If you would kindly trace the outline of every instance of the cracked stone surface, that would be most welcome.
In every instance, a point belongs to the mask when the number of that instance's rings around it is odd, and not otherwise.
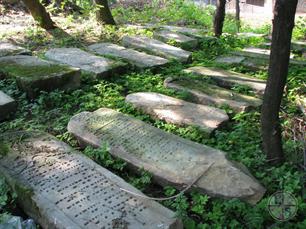
[[[77,48],[55,48],[47,51],[44,55],[49,59],[55,61],[75,67],[79,68],[82,70],[93,73],[99,78],[108,77],[116,73],[121,73],[125,70],[126,64],[122,63],[123,62],[111,60],[104,57],[97,56],[88,52],[82,50]]]
[[[144,52],[140,52],[132,49],[125,48],[125,47],[110,43],[97,43],[99,44],[94,44],[89,46],[88,48],[92,51],[98,53],[96,54],[104,55],[108,55],[121,58],[134,65],[140,68],[149,68],[162,66],[166,65],[169,61],[167,59],[160,57],[152,55],[150,55]]]
[[[119,177],[94,162],[90,159],[54,137],[44,133],[23,131],[14,133],[6,133],[0,136],[1,143],[6,145],[7,151],[5,155],[1,153],[0,168],[0,174],[5,177],[9,184],[17,192],[19,204],[28,215],[34,219],[44,228],[52,228],[59,229],[68,228],[79,229],[83,228],[90,229],[103,228],[107,229],[120,228],[155,229],[183,229],[181,221],[175,218],[175,213],[171,211],[154,201],[136,196],[123,190],[127,190],[142,195],[142,193]]]
[[[222,69],[210,67],[205,67],[195,66],[197,67],[192,67],[184,70],[184,72],[188,73],[192,73],[198,75],[211,78],[216,81],[218,85],[224,87],[229,88],[236,85],[241,85],[249,87],[257,93],[263,96],[266,85],[266,82],[263,80],[255,78],[250,77],[244,74],[238,73],[231,71],[227,71]]]
[[[122,40],[122,44],[127,47],[138,49],[156,55],[161,56],[168,59],[174,59],[181,62],[188,62],[191,60],[192,56],[191,52],[186,51],[182,49],[165,43],[160,41],[143,36],[124,36]]]
[[[82,112],[72,117],[68,124],[68,131],[78,139],[81,147],[89,146],[96,147],[100,147],[106,143],[108,144],[110,153],[114,156],[122,159],[128,163],[132,168],[143,168],[151,173],[157,182],[163,185],[168,184],[173,185],[179,188],[186,187],[185,185],[194,183],[194,187],[200,191],[209,195],[227,198],[239,198],[253,204],[259,201],[264,194],[265,190],[247,170],[244,166],[237,164],[226,159],[224,152],[182,138],[154,127],[137,119],[107,108],[102,108],[92,112]]]
[[[185,101],[161,94],[157,93],[149,92],[141,92],[137,93],[129,94],[126,98],[126,102],[133,104],[137,108],[144,112],[149,114],[155,118],[163,120],[167,122],[183,126],[190,125],[195,126],[206,132],[210,134],[216,129],[228,121],[229,117],[227,115],[223,110],[216,108],[208,106],[191,103]]]

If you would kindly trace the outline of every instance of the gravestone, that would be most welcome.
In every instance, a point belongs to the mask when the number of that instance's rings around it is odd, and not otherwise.
[[[198,46],[198,42],[197,39],[189,37],[183,34],[167,30],[162,30],[154,32],[154,37],[157,39],[167,43],[174,42],[174,44],[184,49],[193,49],[197,47]]]
[[[127,47],[129,47],[137,49],[151,53],[155,55],[161,56],[168,59],[174,59],[181,62],[187,62],[191,61],[191,53],[174,46],[169,45],[163,42],[143,36],[124,36],[122,40],[122,44]]]
[[[16,101],[2,91],[0,89],[0,121],[2,121],[8,118],[11,114],[15,112],[17,107]]]
[[[94,162],[82,154],[74,150],[68,145],[45,133],[33,132],[17,132],[13,133],[6,133],[0,136],[2,147],[6,152],[1,154],[0,171],[14,191],[18,193],[18,202],[25,212],[34,219],[44,228],[51,228],[60,229],[65,228],[82,229],[94,229],[98,228],[111,229],[117,228],[122,229],[130,228],[145,229],[182,229],[182,225],[173,212],[151,200],[128,193],[124,190],[143,195],[140,191],[127,183],[122,179]]]
[[[237,36],[244,38],[262,38],[266,36],[265,34],[261,34],[250,32],[244,32],[242,33],[237,33]]]
[[[169,61],[168,60],[161,57],[151,55],[131,49],[128,49],[124,47],[115,44],[109,43],[97,43],[99,44],[94,44],[89,46],[88,48],[92,51],[98,53],[96,54],[105,55],[109,55],[114,57],[118,57],[123,59],[139,68],[147,68],[158,67],[166,65]]]
[[[149,114],[154,117],[165,121],[169,123],[186,126],[187,125],[193,125],[210,134],[216,129],[228,121],[229,118],[224,111],[216,108],[207,106],[190,103],[185,101],[161,94],[150,92],[142,92],[138,93],[129,94],[126,98],[126,102],[133,104],[137,108],[144,112]]]
[[[70,67],[65,65],[61,65],[54,62],[43,60],[33,56],[17,55],[15,56],[8,56],[0,58],[0,75],[7,77],[11,77],[15,78],[18,86],[20,90],[26,92],[28,98],[34,98],[38,95],[40,91],[45,91],[49,92],[58,89],[74,89],[80,87],[80,73],[79,69]]]
[[[14,45],[10,43],[4,42],[0,42],[0,57],[14,55],[31,55],[31,51],[28,50],[22,47]]]
[[[257,98],[237,93],[233,91],[218,87],[218,86],[206,83],[200,80],[188,78],[180,78],[174,79],[170,77],[164,81],[165,87],[173,89],[182,92],[188,92],[192,97],[193,101],[199,104],[209,105],[212,106],[225,107],[229,106],[231,108],[236,112],[248,111],[254,108],[260,107],[263,101]]]
[[[231,55],[228,55],[224,56],[220,56],[215,59],[215,62],[219,64],[233,65],[237,65],[238,66],[242,65],[246,67],[256,71],[259,70],[267,70],[268,66],[268,64],[266,60],[262,59],[251,58],[240,56]]]
[[[94,73],[97,78],[100,78],[112,76],[111,74],[122,73],[127,65],[122,62],[118,61],[114,61],[106,58],[94,55],[77,48],[55,48],[47,51],[45,55],[48,59],[79,68],[84,71]]]
[[[246,58],[247,57],[228,55],[230,56],[220,56],[215,59],[216,64],[217,63],[224,64],[242,64],[243,62]]]
[[[304,41],[292,41],[291,44],[291,48],[294,50],[301,51],[303,51],[301,52],[306,51],[306,42]]]
[[[162,25],[161,28],[166,29],[170,31],[181,33],[189,36],[201,39],[202,38],[206,36],[204,35],[207,31],[207,30],[191,28],[186,27],[176,26]]]
[[[248,87],[255,91],[258,95],[263,95],[266,86],[266,82],[263,80],[250,77],[244,74],[238,73],[232,71],[228,71],[221,69],[210,67],[205,67],[195,66],[197,67],[192,67],[184,70],[185,73],[191,73],[202,76],[211,78],[216,81],[218,85],[223,87],[230,88],[236,85],[240,85]]]
[[[139,120],[110,109],[102,108],[93,112],[82,112],[72,117],[68,124],[68,131],[78,139],[81,147],[89,146],[96,147],[100,147],[106,143],[108,144],[110,153],[114,156],[122,159],[128,163],[133,168],[143,168],[152,174],[157,182],[162,185],[169,184],[179,188],[190,185],[202,192],[215,196],[227,198],[241,198],[251,203],[255,203],[260,200],[266,190],[248,173],[246,168],[241,165],[238,167],[233,163],[226,159],[225,154],[220,151],[204,145],[196,143],[161,130]]]

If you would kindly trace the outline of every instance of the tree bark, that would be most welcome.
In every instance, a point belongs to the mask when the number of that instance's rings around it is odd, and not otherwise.
[[[271,51],[269,69],[269,75],[265,91],[261,115],[261,125],[263,141],[263,147],[264,151],[267,155],[267,160],[274,164],[282,163],[284,156],[282,145],[281,130],[279,115],[280,107],[284,89],[287,79],[290,54],[290,49],[292,34],[292,32],[294,25],[295,14],[298,0],[276,0],[274,11]]]
[[[223,25],[225,16],[225,10],[226,0],[217,0],[217,5],[214,21],[214,32],[216,37],[220,37],[222,34]]]
[[[237,30],[239,33],[240,29],[240,7],[239,3],[240,5],[240,0],[235,0],[236,14],[235,16],[236,20]]]
[[[51,30],[55,28],[56,28],[56,26],[54,22],[52,20],[49,13],[46,11],[45,7],[41,4],[39,0],[23,0],[24,3],[30,12],[33,17],[35,21],[37,21],[39,25],[43,28],[47,30]]]
[[[107,0],[95,0],[95,4],[99,7],[98,8],[96,13],[97,21],[104,24],[115,25],[116,25],[116,23],[113,17],[109,7],[108,2]]]

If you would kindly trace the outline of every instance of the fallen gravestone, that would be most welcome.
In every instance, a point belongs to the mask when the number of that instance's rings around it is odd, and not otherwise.
[[[191,28],[186,27],[174,26],[164,25],[159,27],[166,29],[170,31],[181,33],[189,36],[201,39],[201,38],[205,37],[205,33],[207,33],[207,30]]]
[[[219,109],[212,107],[201,105],[191,103],[161,94],[150,92],[142,92],[138,93],[129,94],[126,98],[126,102],[133,104],[137,108],[151,115],[155,118],[161,119],[167,121],[165,122],[181,125],[192,125],[197,127],[201,129],[210,134],[216,129],[226,122],[227,122],[229,118],[225,112]]]
[[[82,147],[89,145],[95,147],[100,147],[106,143],[108,144],[111,154],[126,161],[133,168],[143,168],[151,173],[154,177],[156,181],[163,185],[168,184],[181,188],[186,185],[192,185],[200,191],[214,196],[218,196],[226,198],[241,198],[251,203],[255,203],[260,200],[266,190],[249,174],[246,168],[241,165],[239,167],[225,158],[225,154],[218,150],[182,138],[154,127],[139,120],[107,108],[103,108],[92,112],[82,112],[72,117],[68,124],[68,131],[76,137]]]
[[[46,52],[45,56],[49,59],[65,64],[70,65],[74,67],[80,68],[82,70],[93,73],[99,78],[108,77],[116,73],[122,73],[127,65],[122,62],[118,61],[114,61],[106,58],[94,55],[77,48],[54,48],[56,49],[51,49]]]
[[[267,70],[268,66],[267,64],[268,64],[266,60],[253,58],[244,57],[242,56],[227,55],[225,56],[220,56],[215,59],[215,62],[219,64],[233,65],[237,65],[238,66],[242,65],[251,69],[256,70]]]
[[[210,105],[221,107],[228,107],[232,108],[236,112],[248,111],[254,108],[260,107],[263,101],[257,98],[237,93],[233,91],[229,90],[204,82],[200,80],[188,78],[178,78],[174,79],[170,77],[164,81],[165,87],[173,89],[179,91],[184,92],[188,92],[192,96],[192,100],[199,104]]]
[[[14,55],[31,55],[31,51],[28,50],[22,47],[14,45],[10,43],[4,42],[0,42],[0,57]]]
[[[168,60],[161,57],[151,55],[131,49],[128,49],[124,47],[115,44],[109,43],[97,43],[99,44],[94,44],[89,46],[88,48],[92,51],[98,53],[96,54],[104,55],[108,55],[121,58],[134,65],[137,67],[142,68],[147,68],[158,67],[166,65],[169,61]]]
[[[123,37],[122,42],[124,46],[138,49],[144,51],[167,58],[168,59],[174,59],[181,62],[189,62],[191,59],[191,53],[174,46],[169,45],[163,42],[157,40],[142,36],[138,37],[134,36],[127,36]]]
[[[223,87],[231,88],[232,86],[239,85],[246,86],[250,88],[260,95],[263,95],[266,86],[266,82],[264,80],[248,77],[247,75],[230,71],[228,71],[221,69],[209,67],[205,67],[195,66],[197,67],[192,67],[185,70],[183,71],[187,73],[192,73],[197,75],[204,76],[211,78],[217,82],[217,84]]]
[[[306,42],[304,41],[292,41],[291,43],[291,47],[293,50],[302,51],[300,52],[306,51]]]
[[[83,228],[90,229],[103,228],[108,229],[119,228],[125,229],[129,228],[146,229],[183,229],[180,221],[176,219],[174,213],[154,201],[133,195],[126,191],[142,195],[140,191],[127,183],[122,179],[75,150],[66,144],[47,134],[35,132],[16,132],[14,133],[4,133],[0,138],[1,149],[6,149],[0,155],[0,174],[5,177],[10,186],[18,195],[18,202],[25,212],[34,219],[44,228],[53,228],[57,229],[68,228],[79,229]]]
[[[16,101],[9,96],[5,94],[5,93],[0,90],[0,121],[2,121],[8,118],[11,114],[15,112],[17,107]]]
[[[167,30],[160,30],[162,31],[158,31],[154,32],[154,38],[155,38],[164,42],[168,43],[168,44],[173,42],[174,44],[184,49],[193,49],[197,47],[198,46],[198,42],[197,39],[189,37],[183,34]]]
[[[261,34],[250,32],[245,32],[243,33],[237,33],[237,36],[244,38],[262,38],[266,36],[265,34]]]
[[[26,92],[27,96],[32,99],[36,97],[39,93],[39,91],[45,91],[49,92],[56,89],[74,89],[80,87],[80,73],[79,69],[70,67],[65,65],[61,65],[56,63],[40,59],[33,56],[18,55],[14,56],[8,56],[0,58],[0,75],[5,76],[12,77],[16,78],[17,84],[20,90]]]

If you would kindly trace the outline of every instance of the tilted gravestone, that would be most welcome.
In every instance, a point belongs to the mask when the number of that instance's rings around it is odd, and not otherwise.
[[[122,40],[122,44],[127,47],[129,47],[137,49],[151,53],[155,55],[161,56],[168,59],[173,59],[182,62],[189,62],[191,59],[191,52],[186,51],[182,49],[165,43],[160,41],[143,36],[124,36]]]
[[[262,104],[262,100],[257,98],[245,95],[213,85],[203,81],[203,80],[184,77],[177,78],[173,78],[169,77],[164,82],[164,86],[181,92],[186,92],[192,96],[192,100],[197,103],[207,105],[211,105],[221,107],[228,107],[232,108],[236,112],[248,111],[254,108],[260,107]]]
[[[116,73],[120,73],[125,72],[126,64],[120,61],[116,61],[89,53],[77,48],[55,48],[47,51],[45,55],[48,59],[79,68],[84,71],[90,72],[94,74],[98,78],[109,77]]]
[[[153,201],[142,197],[142,193],[111,172],[92,161],[66,144],[47,134],[36,132],[17,132],[0,135],[0,144],[2,151],[0,155],[0,174],[5,177],[9,184],[18,195],[18,202],[29,216],[33,218],[44,228],[54,228],[93,229],[100,228],[111,229],[115,228],[122,229],[130,228],[145,229],[182,229],[181,222],[175,216],[173,212]],[[141,195],[141,198],[125,191],[126,190]]]
[[[167,30],[162,30],[154,32],[154,38],[155,38],[164,42],[169,43],[174,42],[174,45],[178,46],[184,49],[193,49],[197,47],[198,43],[197,39],[186,36],[186,35],[171,31]]]
[[[216,83],[220,86],[228,88],[239,85],[246,86],[250,88],[260,95],[263,95],[266,85],[266,81],[263,80],[250,77],[244,74],[238,73],[231,71],[227,71],[222,69],[210,67],[205,67],[195,66],[197,67],[192,67],[184,70],[185,73],[191,73],[202,76],[206,77],[211,78],[216,81]]]
[[[156,181],[163,185],[170,184],[180,188],[186,185],[191,185],[203,192],[214,196],[218,196],[226,198],[238,198],[243,199],[251,203],[255,203],[260,200],[266,190],[249,174],[246,168],[241,165],[239,167],[234,163],[226,159],[225,154],[220,151],[207,146],[190,141],[177,136],[154,127],[141,121],[110,109],[102,108],[93,112],[82,112],[72,117],[68,124],[68,131],[76,137],[82,147],[89,145],[95,147],[100,147],[106,143],[108,144],[112,155],[122,159],[127,162],[133,168],[143,168],[153,174]]]
[[[64,65],[61,65],[54,62],[43,60],[33,56],[17,55],[15,56],[8,56],[0,58],[0,75],[7,77],[11,77],[15,78],[19,89],[25,92],[30,99],[34,98],[38,95],[40,91],[45,91],[49,92],[58,89],[74,89],[80,87],[80,73],[79,69]]]
[[[10,43],[4,42],[0,42],[0,57],[14,55],[31,55],[31,51],[28,50],[22,47],[14,45]]]
[[[207,33],[207,30],[192,28],[178,26],[162,25],[161,28],[166,29],[170,31],[176,32],[187,35],[193,37],[201,39],[202,38],[206,36],[203,34]]]
[[[2,121],[6,119],[13,113],[16,111],[17,105],[16,101],[9,96],[4,93],[4,92],[0,90],[0,121]]]
[[[169,123],[186,126],[187,125],[193,125],[210,134],[219,127],[228,121],[229,118],[226,113],[222,110],[213,107],[191,103],[185,101],[161,94],[150,92],[139,92],[130,94],[126,97],[126,101],[134,105],[135,107],[152,116],[159,119],[164,120]]]
[[[147,68],[158,67],[166,65],[169,61],[168,60],[161,57],[150,55],[146,53],[137,51],[132,49],[128,49],[122,46],[110,43],[98,43],[89,46],[88,49],[101,55],[109,55],[114,57],[118,57],[123,59],[139,68]]]

